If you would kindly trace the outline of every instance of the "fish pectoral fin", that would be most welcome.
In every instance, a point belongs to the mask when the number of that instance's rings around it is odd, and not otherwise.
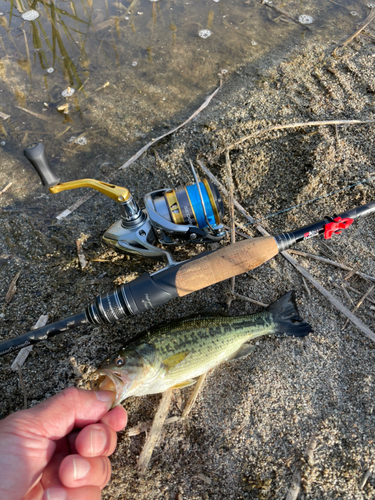
[[[188,387],[196,383],[197,380],[195,379],[189,379],[184,382],[177,384],[174,386],[170,388],[175,389],[179,389],[183,388]]]
[[[185,359],[189,353],[189,351],[184,351],[175,354],[170,357],[163,360],[163,363],[167,369],[168,370],[172,369],[174,367]]]
[[[245,357],[255,350],[255,347],[247,344],[246,344],[242,346],[241,347],[238,351],[234,353],[232,357],[231,357],[226,361],[231,361]]]

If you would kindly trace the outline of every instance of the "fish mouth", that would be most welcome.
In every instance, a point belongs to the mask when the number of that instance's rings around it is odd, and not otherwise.
[[[116,396],[112,406],[112,408],[118,405],[126,396],[130,388],[131,381],[124,381],[122,377],[124,374],[114,372],[110,370],[104,369],[100,369],[95,371],[93,375],[100,375],[96,383],[97,390],[103,390],[110,391],[114,392]]]

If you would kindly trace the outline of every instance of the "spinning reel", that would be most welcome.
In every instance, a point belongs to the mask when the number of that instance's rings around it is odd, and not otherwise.
[[[166,245],[179,245],[189,243],[209,243],[220,241],[224,235],[223,227],[220,222],[224,212],[222,199],[216,187],[206,179],[200,182],[191,162],[190,163],[195,182],[194,184],[173,189],[160,189],[146,194],[144,198],[145,209],[140,209],[128,189],[92,179],[83,179],[64,183],[60,183],[60,179],[53,171],[46,156],[43,143],[36,143],[26,148],[23,153],[33,166],[39,175],[43,185],[48,187],[51,193],[83,187],[90,187],[104,194],[120,204],[121,219],[114,223],[103,235],[104,242],[122,252],[166,261],[168,267],[176,264],[170,252],[156,246],[157,242]]]

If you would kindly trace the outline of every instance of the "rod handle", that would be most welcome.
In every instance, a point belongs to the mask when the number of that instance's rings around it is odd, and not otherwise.
[[[258,267],[278,254],[278,247],[274,237],[270,236],[246,240],[228,246],[204,256],[182,264],[178,269],[175,278],[175,283],[178,295],[181,297],[219,282],[254,269]]]
[[[38,174],[40,178],[43,185],[48,187],[52,187],[56,185],[60,182],[60,178],[56,175],[52,168],[46,155],[44,145],[39,142],[30,145],[24,149],[24,155],[30,162]]]

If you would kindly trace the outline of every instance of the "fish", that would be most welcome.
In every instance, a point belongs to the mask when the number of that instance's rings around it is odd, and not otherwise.
[[[115,391],[116,395],[113,407],[131,396],[140,396],[161,393],[170,388],[183,388],[194,384],[199,376],[222,363],[241,358],[250,354],[254,348],[248,342],[258,337],[269,334],[303,337],[312,332],[312,327],[299,316],[295,300],[295,291],[290,291],[269,306],[262,312],[249,315],[231,316],[202,314],[162,325],[140,334],[125,347],[102,362],[95,374],[100,376],[99,389]]]

